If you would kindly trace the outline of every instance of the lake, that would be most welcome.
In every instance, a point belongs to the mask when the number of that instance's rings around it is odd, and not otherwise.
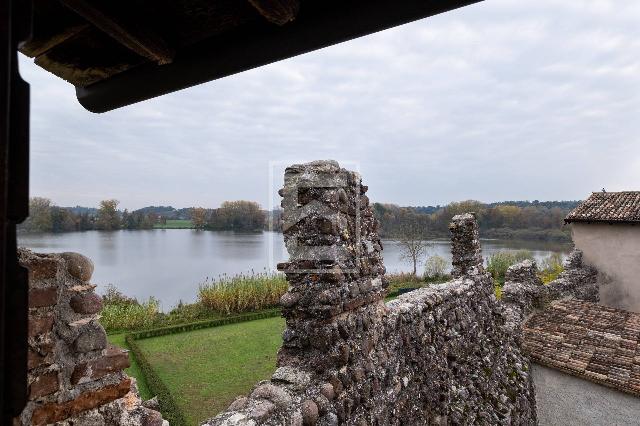
[[[92,259],[95,265],[92,282],[98,285],[97,291],[102,292],[107,284],[113,284],[125,294],[143,300],[152,295],[160,300],[163,310],[168,310],[180,301],[191,302],[196,300],[198,287],[207,277],[215,278],[223,274],[230,275],[253,271],[275,270],[276,264],[287,259],[282,234],[273,232],[247,233],[200,231],[186,229],[152,230],[92,231],[56,234],[19,234],[19,245],[41,253],[72,251],[78,252]],[[526,241],[510,241],[482,240],[484,258],[497,251],[512,249],[529,249],[538,260],[554,252],[568,253],[570,246]],[[383,255],[388,273],[411,271],[412,266],[400,259],[400,248],[397,242],[385,239]],[[451,260],[449,240],[434,240],[430,252]]]

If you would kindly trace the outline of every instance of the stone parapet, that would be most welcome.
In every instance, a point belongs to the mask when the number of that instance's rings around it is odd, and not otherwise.
[[[285,174],[284,200],[285,238],[291,261],[280,266],[287,276],[291,288],[282,298],[283,314],[287,322],[276,370],[270,380],[258,383],[249,395],[237,398],[226,411],[207,421],[202,425],[292,425],[332,425],[536,424],[535,401],[528,360],[521,352],[514,332],[505,326],[504,310],[494,297],[492,279],[483,269],[474,215],[457,216],[451,225],[455,265],[459,279],[410,292],[387,304],[383,301],[386,285],[376,221],[372,214],[358,175],[340,168],[336,162],[315,162],[288,168]]]
[[[162,426],[163,422],[160,413],[143,408],[134,382],[123,370],[129,366],[128,352],[108,344],[105,331],[98,321],[103,299],[94,292],[95,286],[89,282],[94,268],[91,260],[77,253],[39,254],[21,248],[18,253],[20,264],[29,270],[28,369],[28,403],[15,423],[25,425],[43,425],[53,423],[64,425],[97,424],[108,424]]]

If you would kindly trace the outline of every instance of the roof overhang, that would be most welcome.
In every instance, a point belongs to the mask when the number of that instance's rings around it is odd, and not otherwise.
[[[257,20],[222,31],[188,46],[169,50],[165,45],[147,37],[145,45],[135,44],[142,39],[133,31],[126,32],[126,27],[115,21],[104,21],[105,16],[94,10],[101,2],[86,0],[61,0],[65,5],[81,15],[130,50],[129,55],[136,53],[144,57],[141,63],[97,81],[83,86],[76,84],[77,99],[87,110],[98,113],[107,111],[264,65],[410,22],[481,1],[477,0],[301,0],[294,19],[277,25],[268,19]],[[55,73],[55,67],[61,64],[49,64],[45,58],[35,62]],[[80,50],[74,54],[81,59],[83,54],[91,55],[90,49]],[[87,31],[76,24],[75,31]],[[259,0],[248,0],[255,6]],[[78,33],[70,37],[78,38]],[[77,68],[82,72],[82,65]]]

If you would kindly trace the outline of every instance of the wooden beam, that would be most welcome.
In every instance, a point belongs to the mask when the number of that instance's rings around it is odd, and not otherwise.
[[[85,0],[60,0],[64,5],[78,14],[120,43],[141,56],[160,64],[167,64],[172,62],[175,52],[159,35],[147,28],[140,21],[130,24],[126,24],[123,19],[119,19],[111,14],[97,7],[93,4]]]
[[[62,43],[86,29],[90,26],[88,23],[82,23],[74,26],[61,28],[56,34],[34,34],[31,39],[30,39],[19,46],[19,51],[30,57],[36,57],[41,55],[58,45]]]
[[[248,0],[265,18],[271,22],[281,26],[296,19],[299,9],[299,0]]]

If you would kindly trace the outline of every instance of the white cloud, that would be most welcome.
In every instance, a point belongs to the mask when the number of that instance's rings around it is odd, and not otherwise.
[[[96,204],[101,198],[116,197],[129,209],[151,204],[196,205],[214,206],[226,199],[255,199],[267,205],[268,161],[319,158],[358,159],[372,199],[403,204],[437,204],[471,197],[487,201],[505,199],[576,199],[604,186],[639,190],[640,125],[637,119],[640,108],[640,8],[633,2],[544,0],[534,4],[496,0],[482,3],[230,77],[102,115],[89,114],[77,104],[72,87],[23,60],[22,72],[32,84],[32,194],[49,196],[59,204]]]

